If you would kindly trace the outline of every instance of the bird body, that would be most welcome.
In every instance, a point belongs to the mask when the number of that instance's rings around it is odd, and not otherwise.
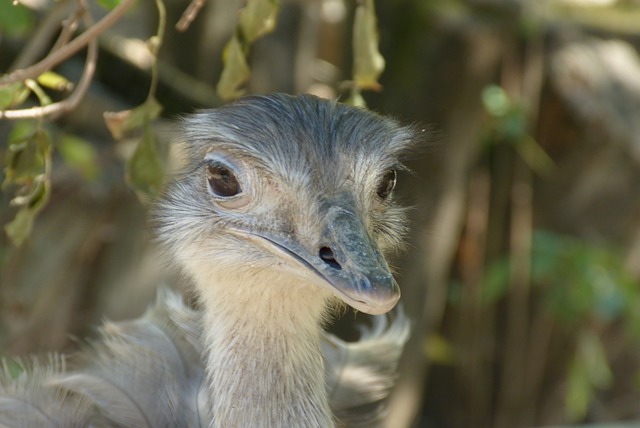
[[[359,409],[373,410],[372,416],[362,419],[369,425],[379,417],[379,404],[388,393],[399,354],[408,334],[408,322],[400,315],[390,326],[379,320],[360,344],[348,344],[324,333],[323,327],[337,307],[346,304],[369,314],[382,314],[394,308],[400,293],[382,253],[399,246],[404,229],[403,210],[393,203],[392,196],[400,155],[413,141],[413,132],[394,121],[366,111],[309,96],[270,95],[248,98],[221,108],[197,113],[184,120],[182,138],[186,164],[157,205],[155,219],[161,243],[193,282],[202,310],[194,312],[171,297],[163,300],[141,320],[123,324],[107,324],[101,341],[78,370],[47,372],[45,383],[79,413],[118,426],[300,427],[330,427],[347,421],[357,424]],[[11,391],[15,384],[5,380],[0,395],[0,423],[13,420]],[[26,380],[25,385],[38,384],[38,380]]]

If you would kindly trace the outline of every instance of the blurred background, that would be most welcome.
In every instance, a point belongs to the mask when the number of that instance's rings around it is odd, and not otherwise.
[[[430,137],[407,160],[413,173],[402,175],[398,188],[405,203],[413,207],[407,249],[396,257],[405,304],[415,329],[400,366],[399,382],[390,407],[388,427],[534,427],[621,422],[640,425],[640,57],[640,0],[379,0],[375,2],[379,40],[368,33],[369,42],[379,49],[387,64],[378,82],[360,93],[370,108],[428,130]],[[50,190],[24,243],[17,247],[5,232],[0,239],[0,354],[11,355],[76,348],[80,338],[92,336],[101,320],[138,316],[153,299],[159,285],[184,289],[185,279],[161,263],[146,216],[149,208],[127,169],[139,137],[113,139],[103,120],[103,112],[129,109],[146,102],[152,71],[146,41],[156,33],[158,14],[152,1],[138,1],[124,18],[98,37],[99,52],[95,75],[81,106],[55,120],[39,121],[51,146]],[[354,14],[364,0],[281,0],[275,29],[244,48],[251,75],[244,88],[246,93],[309,92],[328,97],[353,98]],[[215,90],[223,69],[223,48],[235,31],[242,2],[208,0],[187,31],[173,29],[188,3],[182,0],[167,0],[167,29],[159,56],[156,98],[163,110],[152,126],[159,155],[165,154],[177,117],[197,109],[223,104]],[[16,8],[7,0],[0,0],[0,70],[6,73],[41,59],[59,36],[61,22],[73,13],[75,2],[38,0]],[[17,149],[10,143],[30,122],[0,120],[0,152],[3,162],[0,221],[7,226],[17,214],[10,204],[19,186],[7,179]],[[81,51],[54,69],[66,78],[78,81],[87,55]],[[109,7],[86,4],[95,20],[108,13]]]

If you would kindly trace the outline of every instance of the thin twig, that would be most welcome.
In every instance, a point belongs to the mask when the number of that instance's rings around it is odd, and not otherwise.
[[[0,88],[8,86],[14,83],[20,82],[30,78],[35,78],[64,61],[88,44],[96,39],[96,37],[118,21],[123,15],[133,4],[135,0],[123,0],[122,3],[94,25],[90,26],[85,32],[58,50],[53,52],[41,61],[27,68],[18,70],[0,79]]]
[[[92,80],[96,67],[98,51],[98,47],[97,38],[94,38],[88,41],[88,50],[83,73],[77,86],[70,96],[62,101],[54,103],[49,105],[24,109],[0,111],[0,119],[4,118],[9,119],[17,119],[32,118],[48,116],[56,116],[72,110],[80,103],[87,91]],[[85,11],[84,18],[86,26],[91,27],[94,23],[88,11]]]
[[[163,61],[159,58],[155,58],[158,64],[159,81],[170,87],[175,91],[186,98],[191,100],[198,105],[210,107],[219,106],[221,102],[218,98],[214,88],[204,82],[197,79],[182,71],[173,64]],[[125,48],[132,40],[113,33],[107,30],[99,39],[100,47],[101,51],[106,51],[115,56],[124,62],[146,73],[150,73],[151,66],[147,60],[146,55],[142,59],[142,54],[136,49],[132,49],[127,53]],[[145,54],[149,53],[149,50],[145,47]]]
[[[65,45],[70,41],[78,26],[78,22],[86,12],[85,6],[82,2],[78,1],[78,5],[73,15],[64,20],[63,24],[62,29],[51,51],[51,52],[55,52]]]
[[[183,13],[180,19],[175,27],[177,31],[183,32],[187,30],[201,9],[205,5],[206,0],[192,0],[188,7]]]
[[[156,36],[152,38],[153,45],[151,50],[153,54],[154,60],[151,67],[151,80],[149,92],[147,97],[147,101],[154,99],[159,81],[159,69],[158,52],[164,40],[166,24],[166,9],[163,0],[157,0],[155,1],[158,12],[158,24]]]
[[[39,24],[35,30],[35,32],[29,40],[25,47],[20,51],[17,57],[8,70],[13,71],[21,69],[28,66],[44,55],[50,44],[50,42],[54,35],[59,29],[60,22],[68,15],[70,7],[69,1],[62,1],[55,4],[49,12]]]

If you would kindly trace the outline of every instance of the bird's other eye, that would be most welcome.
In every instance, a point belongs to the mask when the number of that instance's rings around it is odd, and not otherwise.
[[[207,165],[207,179],[210,191],[216,196],[224,198],[235,196],[241,193],[242,189],[234,173],[231,168],[221,163],[216,162]]]
[[[388,198],[388,197],[394,189],[396,184],[396,171],[393,169],[389,169],[383,176],[378,185],[376,190],[376,194],[383,200]]]

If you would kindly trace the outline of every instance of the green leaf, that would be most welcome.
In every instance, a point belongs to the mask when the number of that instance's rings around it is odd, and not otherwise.
[[[568,372],[566,402],[566,412],[571,421],[578,421],[586,415],[596,390],[606,388],[611,385],[613,377],[604,348],[600,339],[595,332],[586,331],[579,336],[576,354]]]
[[[164,174],[164,166],[159,152],[156,138],[152,131],[150,123],[146,123],[143,128],[143,134],[133,155],[127,164],[127,180],[129,184],[138,194],[141,199],[148,199],[157,194],[160,190],[163,182]]]
[[[547,176],[554,170],[555,164],[551,158],[538,143],[534,138],[529,135],[527,135],[516,144],[516,148],[521,157],[534,172],[541,176]]]
[[[485,87],[482,92],[482,101],[485,109],[491,116],[498,117],[503,117],[511,110],[512,106],[511,100],[504,89],[497,85],[492,84]]]
[[[11,184],[27,184],[37,176],[44,173],[45,169],[45,163],[50,155],[51,144],[47,134],[43,131],[39,129],[36,122],[32,120],[17,121],[9,134],[8,143],[8,149],[5,155],[5,179],[2,186],[5,190]]]
[[[379,90],[380,86],[378,79],[385,66],[385,61],[378,49],[379,40],[375,10],[374,4],[373,0],[365,0],[356,8],[353,33],[354,66],[353,64],[353,81],[358,88]]]
[[[225,47],[223,55],[224,68],[216,89],[219,96],[224,100],[228,100],[235,99],[243,95],[244,91],[238,88],[250,77],[250,70],[245,58],[243,50],[238,38],[234,35],[229,41]]]
[[[58,142],[56,146],[62,157],[68,165],[81,173],[86,179],[91,180],[95,179],[99,176],[98,156],[94,147],[87,141],[76,136],[65,134]]]
[[[535,231],[532,250],[532,280],[535,284],[544,286],[544,297],[546,306],[558,319],[568,322],[577,322],[588,316],[597,318],[600,322],[609,322],[622,317],[629,322],[631,332],[636,331],[637,310],[633,304],[639,300],[637,282],[625,267],[622,256],[608,248],[583,241],[578,239],[561,236],[550,232]]]
[[[28,96],[30,92],[28,88],[25,87],[24,83],[18,82],[8,86],[0,88],[0,110],[3,110],[15,107],[25,101]]]
[[[31,120],[16,122],[10,133],[8,140],[8,148],[5,159],[5,178],[2,185],[4,190],[13,185],[20,186],[15,197],[11,200],[10,205],[19,208],[15,218],[5,226],[5,231],[15,245],[19,246],[26,240],[31,231],[35,217],[46,204],[49,198],[50,190],[49,172],[51,161],[51,140],[47,131]]]
[[[98,4],[103,8],[110,11],[114,9],[120,4],[122,0],[97,0]]]
[[[246,57],[251,43],[275,28],[279,4],[279,0],[248,0],[247,4],[241,12],[235,34],[226,44],[223,53],[223,59],[224,67],[216,88],[218,95],[224,100],[235,99],[245,94],[241,87],[250,76],[250,71]]]
[[[279,1],[275,0],[248,0],[246,7],[242,11],[239,20],[239,27],[245,43],[251,43],[258,38],[270,32],[276,27],[277,15],[279,7]]]
[[[423,348],[423,353],[430,362],[441,364],[450,365],[454,363],[455,357],[453,349],[449,341],[443,336],[437,334],[433,334],[424,339]]]
[[[37,78],[38,84],[44,87],[58,91],[65,91],[73,89],[74,84],[61,75],[51,71],[46,71]]]
[[[487,270],[483,280],[481,292],[481,299],[484,304],[491,304],[503,297],[508,289],[510,273],[510,266],[509,259],[505,257],[493,263]]]
[[[12,221],[4,226],[5,231],[15,246],[21,246],[31,234],[35,215],[32,211],[26,208],[21,208]]]
[[[105,112],[103,115],[107,127],[115,140],[120,140],[129,132],[142,128],[145,123],[158,117],[162,110],[162,106],[153,98],[149,98],[145,103],[133,109],[116,112]]]
[[[147,199],[157,193],[161,187],[164,175],[164,165],[158,149],[156,138],[151,127],[152,120],[158,117],[163,107],[151,96],[145,103],[133,109],[119,112],[108,112],[104,114],[106,124],[115,139],[120,140],[128,133],[135,130],[141,130],[142,134],[138,141],[133,154],[128,160],[126,166],[126,179],[129,186],[133,188],[141,199]]]
[[[25,35],[30,32],[34,22],[33,13],[26,7],[20,3],[14,4],[12,0],[0,0],[0,34],[5,34],[11,36],[20,36]]]
[[[568,374],[565,399],[565,411],[570,421],[579,421],[587,412],[589,404],[593,397],[593,389],[590,384],[585,368],[579,361],[574,361],[570,367]]]
[[[32,230],[34,221],[38,214],[44,207],[48,201],[50,196],[50,185],[47,177],[42,176],[35,183],[31,190],[31,194],[14,198],[13,202],[20,199],[19,204],[22,205],[13,220],[4,227],[5,231],[9,237],[16,246],[21,246],[30,235]]]

